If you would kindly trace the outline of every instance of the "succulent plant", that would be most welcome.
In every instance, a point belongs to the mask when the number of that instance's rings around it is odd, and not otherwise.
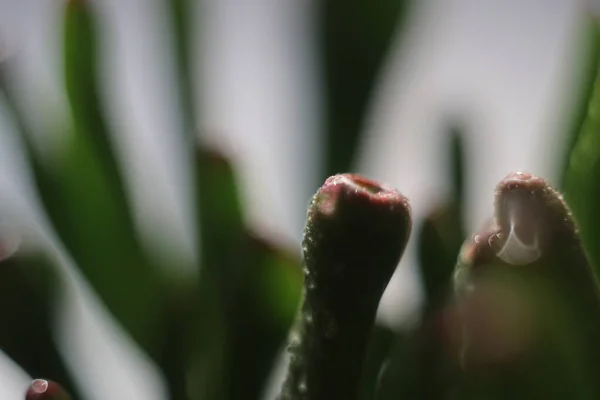
[[[495,221],[464,244],[454,277],[456,291],[460,299],[459,304],[462,335],[460,361],[464,369],[473,372],[472,385],[487,392],[494,392],[501,398],[528,398],[532,397],[557,398],[574,395],[578,398],[597,398],[600,392],[595,379],[600,365],[596,356],[600,350],[596,339],[600,331],[600,293],[596,276],[580,239],[577,227],[562,196],[543,179],[527,173],[518,172],[510,174],[500,182],[496,190]]]
[[[431,209],[423,221],[413,220],[409,199],[385,183],[348,171],[359,145],[362,121],[386,50],[411,3],[406,0],[390,0],[377,3],[355,0],[343,7],[330,0],[317,0],[317,27],[323,53],[325,146],[322,184],[310,201],[301,249],[287,249],[256,231],[249,223],[234,161],[224,150],[206,144],[196,110],[190,51],[192,1],[165,0],[171,22],[181,129],[179,133],[190,158],[194,228],[198,231],[198,274],[183,278],[166,272],[144,246],[134,222],[133,211],[102,96],[99,69],[103,37],[92,1],[70,0],[64,4],[64,81],[69,108],[65,144],[51,160],[35,143],[36,131],[13,80],[11,57],[0,61],[0,96],[19,134],[37,198],[54,232],[83,277],[119,325],[160,370],[172,400],[260,400],[283,347],[289,359],[278,396],[280,400],[465,399],[600,399],[600,296],[596,274],[600,269],[599,232],[600,166],[597,21],[589,23],[593,47],[582,93],[566,143],[567,153],[560,193],[544,179],[528,173],[511,173],[496,186],[493,220],[465,241],[466,141],[459,119],[448,125],[451,196]],[[67,281],[57,258],[34,246],[14,246],[0,233],[0,348],[35,380],[24,391],[26,399],[66,400],[92,397],[66,364],[56,342],[56,306]],[[409,328],[395,329],[376,320],[378,305],[412,235],[415,239],[425,299],[418,320]]]
[[[288,375],[281,394],[281,400],[320,399],[336,398],[358,399],[360,379],[369,336],[379,301],[399,261],[409,236],[412,223],[408,202],[404,196],[392,189],[358,175],[343,174],[329,177],[311,200],[303,242],[305,284],[302,308],[297,325],[291,333],[290,348],[291,358]]]

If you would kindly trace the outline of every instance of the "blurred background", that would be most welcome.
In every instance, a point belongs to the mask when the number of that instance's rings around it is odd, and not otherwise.
[[[91,169],[78,145],[67,151],[78,131],[100,129],[86,96],[98,97],[104,120],[101,135],[106,132],[123,184],[136,237],[162,278],[156,280],[181,285],[198,280],[211,228],[202,229],[202,215],[195,202],[197,177],[202,198],[202,172],[196,169],[196,142],[211,149],[205,181],[214,179],[217,192],[231,195],[211,172],[228,159],[235,172],[245,226],[267,243],[299,258],[307,201],[328,175],[349,171],[361,173],[397,188],[410,199],[417,223],[454,194],[449,171],[449,133],[459,129],[463,145],[465,186],[460,205],[467,233],[477,228],[491,215],[494,187],[509,171],[524,170],[546,177],[560,186],[573,129],[578,125],[597,67],[595,15],[600,6],[589,0],[397,0],[336,2],[324,0],[180,0],[0,0],[0,58],[6,93],[0,103],[0,258],[29,249],[52,258],[62,282],[49,320],[52,342],[82,399],[176,399],[160,360],[135,332],[146,332],[122,321],[136,317],[155,291],[151,287],[128,312],[115,313],[126,297],[111,299],[112,290],[136,295],[137,272],[103,268],[98,255],[74,249],[85,241],[73,227],[59,224],[61,212],[84,224],[94,218],[78,220],[74,203],[47,200],[68,185],[55,176],[40,198],[43,173],[64,162],[65,153],[81,159],[66,169],[83,184],[70,193],[75,200],[95,182],[93,177],[75,174]],[[417,318],[422,297],[414,236],[379,308],[378,323],[397,329]],[[0,356],[0,399],[21,399],[33,372],[8,351]],[[284,362],[283,343],[277,348],[278,360],[260,391],[269,400],[276,392]],[[36,318],[30,309],[22,309],[12,323]],[[98,263],[93,271],[82,267],[88,255]],[[14,308],[10,295],[5,294],[1,308]],[[160,305],[147,303],[148,313],[159,312]],[[223,221],[209,216],[205,220],[218,225]],[[86,86],[88,72],[96,83]],[[104,240],[129,240],[109,235]],[[53,203],[58,211],[47,217]]]

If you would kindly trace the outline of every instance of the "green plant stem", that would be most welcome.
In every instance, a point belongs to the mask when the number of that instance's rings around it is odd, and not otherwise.
[[[280,398],[286,400],[357,399],[367,344],[381,296],[399,261],[409,236],[411,225],[410,208],[406,199],[400,193],[357,175],[344,174],[330,177],[316,193],[309,207],[303,242],[305,269],[305,282],[303,304],[297,325],[290,338],[290,365]]]
[[[581,143],[582,135],[587,135],[586,125],[589,125],[589,121],[592,114],[589,107],[593,102],[594,97],[598,97],[596,88],[597,84],[597,78],[600,66],[600,22],[596,16],[590,16],[581,24],[586,33],[586,52],[582,70],[579,75],[579,95],[574,104],[568,134],[566,138],[566,147],[565,158],[561,170],[562,174],[560,188],[566,190],[565,184],[571,173],[571,164],[576,163],[581,151]]]
[[[568,160],[563,179],[563,187],[565,198],[569,203],[591,261],[598,274],[600,270],[600,247],[598,243],[600,239],[600,208],[597,201],[600,197],[600,137],[598,133],[600,129],[600,71],[599,66],[600,50],[596,48],[594,58],[594,66],[590,68],[589,85],[586,89],[585,97],[587,101],[581,106],[577,120],[576,134],[572,134],[570,138]],[[598,21],[593,21],[593,41],[597,47],[600,40],[600,30]]]
[[[600,294],[596,277],[582,246],[577,227],[561,195],[543,179],[526,173],[512,173],[500,182],[496,190],[495,225],[477,235],[462,250],[455,277],[457,292],[466,299],[463,317],[466,335],[462,351],[462,362],[467,370],[469,386],[479,391],[494,392],[516,398],[565,398],[569,396],[586,399],[594,399],[600,397],[600,386],[596,378],[600,371],[600,341]]]

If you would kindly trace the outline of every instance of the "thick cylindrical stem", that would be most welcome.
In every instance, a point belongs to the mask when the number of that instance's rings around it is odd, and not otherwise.
[[[600,370],[600,293],[595,275],[580,241],[577,227],[561,195],[543,179],[526,173],[512,173],[500,182],[496,190],[495,224],[477,235],[464,246],[455,275],[456,288],[462,303],[464,332],[461,359],[469,374],[478,378],[469,380],[481,387],[481,371],[488,377],[484,390],[489,391],[492,385],[496,390],[507,389],[510,397],[535,395],[546,398],[544,393],[560,398],[573,397],[594,399],[600,397],[600,387],[596,378]]]
[[[344,174],[330,177],[314,196],[309,208],[303,243],[305,270],[304,301],[296,329],[292,333],[290,347],[291,362],[288,375],[280,399],[299,400],[341,399],[350,400],[358,398],[358,388],[367,343],[380,299],[399,261],[409,236],[411,225],[410,208],[406,199],[396,191],[357,175]]]

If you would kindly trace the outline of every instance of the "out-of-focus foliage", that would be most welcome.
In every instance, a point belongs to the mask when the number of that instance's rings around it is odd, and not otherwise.
[[[338,2],[331,0],[319,0],[317,3],[320,39],[319,46],[322,53],[325,97],[326,132],[326,161],[325,176],[346,171],[352,167],[352,161],[359,143],[363,120],[382,62],[395,36],[402,27],[410,4],[408,0],[385,0],[375,3],[365,0],[352,0],[341,6]]]
[[[600,227],[598,223],[600,219],[600,182],[598,178],[600,171],[600,77],[598,70],[600,47],[600,28],[597,21],[593,21],[590,34],[595,51],[593,67],[590,67],[589,88],[585,93],[586,101],[582,102],[581,106],[579,127],[571,141],[568,156],[568,163],[564,175],[564,184],[565,197],[571,207],[580,228],[583,239],[590,257],[596,269],[600,273]]]
[[[96,21],[96,12],[88,0],[69,0],[64,5],[63,53],[64,81],[69,107],[67,141],[51,162],[34,144],[33,126],[11,79],[11,58],[0,63],[0,90],[2,102],[20,135],[39,200],[55,232],[79,270],[119,324],[160,369],[165,378],[170,399],[259,400],[288,335],[302,299],[302,263],[296,249],[284,249],[254,231],[246,222],[244,194],[239,189],[235,166],[221,150],[207,147],[202,140],[203,125],[196,111],[191,56],[194,1],[188,0],[165,0],[172,24],[172,53],[177,73],[176,88],[180,102],[181,135],[194,168],[190,171],[194,209],[194,225],[198,235],[198,277],[186,279],[170,275],[143,249],[134,225],[131,204],[115,148],[100,90],[103,84],[99,73],[103,35]],[[448,169],[454,193],[416,226],[420,272],[426,296],[420,319],[413,328],[398,332],[379,324],[372,329],[365,357],[343,357],[329,362],[342,368],[334,374],[340,383],[344,377],[344,360],[364,361],[361,379],[347,383],[359,388],[355,398],[366,399],[484,398],[465,390],[465,383],[477,380],[460,368],[455,346],[452,274],[465,235],[463,214],[465,185],[464,121],[454,121],[446,127],[451,164]],[[323,82],[326,166],[322,172],[323,177],[351,169],[371,95],[392,40],[402,29],[412,2],[401,0],[335,2],[331,0],[316,0],[315,13]],[[90,398],[68,372],[53,339],[54,310],[65,279],[55,260],[43,252],[20,250],[0,267],[0,348],[32,376],[58,381],[75,398]],[[565,167],[563,189],[580,229],[583,242],[596,271],[600,271],[600,103],[598,72],[600,48],[597,21],[590,23],[590,48],[581,99],[575,104],[573,129],[564,135],[568,161]],[[510,388],[517,399],[529,386],[519,383]],[[295,397],[303,398],[306,388],[294,386]],[[354,296],[349,303],[361,305],[362,296]],[[568,388],[581,374],[566,378]],[[575,392],[586,398],[587,388]]]

